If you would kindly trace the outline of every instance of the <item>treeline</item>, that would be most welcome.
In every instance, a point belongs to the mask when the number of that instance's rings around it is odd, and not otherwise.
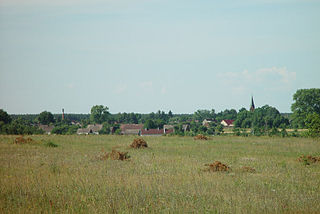
[[[65,114],[62,121],[62,114],[55,114],[45,111],[39,114],[15,115],[8,115],[4,110],[0,110],[0,134],[40,134],[44,132],[38,128],[38,124],[49,125],[55,125],[51,133],[60,134],[74,134],[81,127],[85,127],[89,124],[104,124],[101,133],[107,134],[110,133],[110,128],[119,129],[120,124],[144,124],[144,128],[163,128],[163,125],[168,124],[174,126],[175,134],[182,135],[195,135],[200,133],[208,135],[223,134],[223,128],[220,122],[223,120],[234,120],[234,133],[237,135],[246,135],[250,134],[257,135],[285,135],[285,128],[299,129],[307,128],[312,131],[311,135],[316,136],[320,135],[320,119],[318,119],[320,114],[320,89],[299,89],[293,96],[294,103],[290,106],[293,113],[286,114],[282,114],[274,107],[267,105],[257,108],[252,111],[242,108],[238,111],[234,109],[229,109],[216,113],[214,109],[208,110],[198,110],[192,114],[175,114],[171,111],[165,112],[161,110],[147,114],[133,113],[123,113],[111,114],[108,107],[100,105],[92,106],[90,114]],[[209,121],[206,125],[202,123],[205,119]]]

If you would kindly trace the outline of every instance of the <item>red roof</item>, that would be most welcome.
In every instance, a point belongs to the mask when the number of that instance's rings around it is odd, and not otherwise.
[[[235,120],[226,119],[222,121],[225,121],[228,126],[232,125],[234,121]]]
[[[164,130],[162,129],[151,129],[145,130],[147,129],[142,129],[141,131],[141,135],[160,135],[164,134]]]

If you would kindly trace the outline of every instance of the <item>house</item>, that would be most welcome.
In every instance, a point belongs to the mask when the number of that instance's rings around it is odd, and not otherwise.
[[[215,122],[215,120],[213,119],[204,119],[202,123],[203,126],[209,127],[209,123]]]
[[[76,121],[71,121],[71,124],[74,125],[81,126],[81,123],[80,123]]]
[[[170,129],[174,129],[174,125],[165,125],[164,124],[163,129],[169,130]]]
[[[163,126],[164,134],[169,134],[174,132],[174,126],[172,125],[165,125]]]
[[[226,119],[221,121],[221,125],[223,125],[225,127],[233,127],[234,126],[233,121],[234,123],[234,120]]]
[[[44,125],[40,124],[39,127],[41,129],[47,134],[50,135],[54,127],[53,125]]]
[[[80,135],[84,134],[88,135],[90,130],[86,128],[80,128],[77,130],[77,134]]]
[[[80,128],[77,130],[77,134],[99,134],[99,131],[102,129],[103,125],[101,124],[90,124],[86,127],[88,128]]]
[[[144,136],[162,136],[164,133],[165,135],[165,133],[164,129],[142,129],[141,132],[141,134],[139,135]]]
[[[142,130],[144,125],[142,124],[122,124],[120,127],[121,130],[121,134],[126,135],[140,135],[141,131]]]
[[[174,129],[162,129],[164,130],[164,134],[169,134],[174,133]]]

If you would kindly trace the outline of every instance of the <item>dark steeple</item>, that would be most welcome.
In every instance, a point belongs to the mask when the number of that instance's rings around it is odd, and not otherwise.
[[[253,100],[253,95],[252,97],[250,109],[250,110],[252,113],[255,109],[254,101]]]

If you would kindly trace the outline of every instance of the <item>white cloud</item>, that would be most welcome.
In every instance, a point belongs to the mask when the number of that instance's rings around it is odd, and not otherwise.
[[[67,88],[72,89],[76,86],[75,85],[74,83],[68,83],[66,86]]]
[[[289,90],[292,84],[296,79],[296,72],[289,72],[286,67],[271,67],[269,68],[261,68],[256,70],[252,72],[246,69],[241,72],[232,72],[220,73],[219,76],[224,81],[229,83],[232,94],[241,94],[250,93],[258,88],[271,91],[276,90]]]
[[[273,68],[262,68],[257,71],[257,74],[267,75],[272,74],[270,75],[274,74],[277,75],[281,77],[281,81],[285,83],[288,83],[296,79],[296,72],[289,72],[286,67],[279,68],[275,67],[271,67]]]
[[[261,68],[253,72],[250,72],[246,69],[241,72],[232,72],[220,73],[219,76],[222,77],[229,79],[233,79],[259,82],[266,81],[270,79],[271,78],[273,78],[273,80],[280,80],[284,83],[289,83],[295,80],[296,80],[296,72],[289,72],[286,67],[273,67],[269,68]]]

